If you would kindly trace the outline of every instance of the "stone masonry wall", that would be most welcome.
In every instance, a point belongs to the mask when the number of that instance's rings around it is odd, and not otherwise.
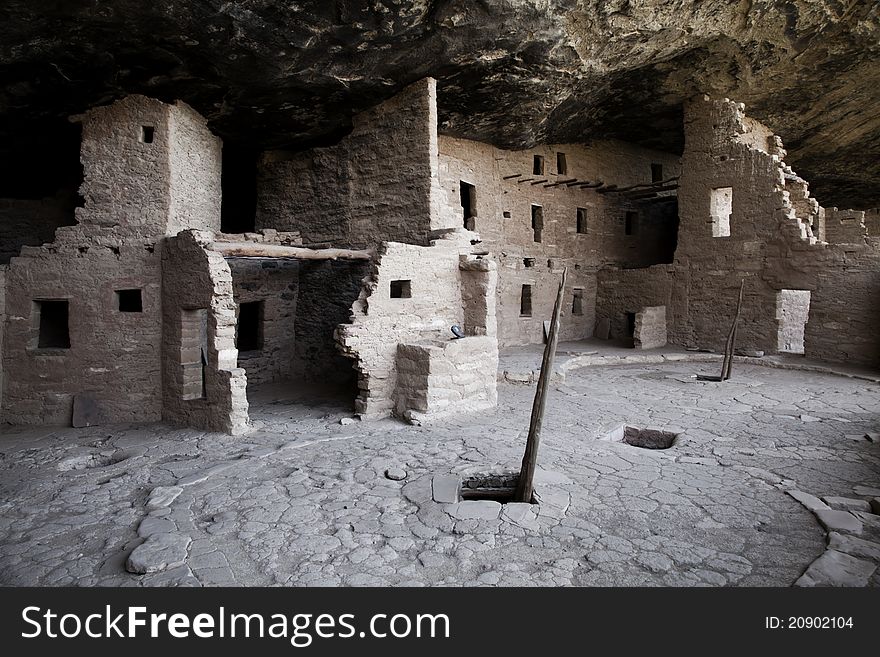
[[[178,225],[192,220],[201,223],[217,203],[207,198],[220,192],[208,172],[216,165],[219,141],[208,133],[203,119],[197,119],[184,104],[169,105],[140,96],[132,96],[106,107],[94,108],[78,118],[83,123],[81,157],[85,177],[80,190],[86,205],[76,209],[77,225],[58,228],[54,241],[39,247],[23,247],[20,256],[11,259],[8,269],[3,367],[6,377],[2,403],[3,420],[18,423],[70,423],[74,396],[89,392],[108,421],[152,421],[162,418],[162,287],[161,252],[166,231],[176,229],[170,218],[173,211]],[[41,300],[67,300],[70,347],[39,348]],[[171,181],[186,176],[179,168],[198,168],[205,177],[202,190],[187,193]],[[118,290],[140,290],[142,311],[127,312],[120,308]],[[171,127],[180,116],[191,127],[173,137]]]
[[[544,339],[543,321],[550,319],[563,266],[568,268],[568,286],[560,325],[562,341],[592,336],[595,320],[596,271],[607,263],[640,266],[671,260],[674,246],[668,244],[668,234],[674,231],[663,216],[645,204],[628,203],[616,194],[602,194],[593,189],[570,187],[560,181],[599,181],[620,187],[652,182],[652,164],[661,164],[664,180],[680,175],[678,156],[644,149],[621,142],[597,142],[587,146],[570,144],[545,146],[521,151],[508,151],[485,144],[440,135],[441,222],[450,225],[465,225],[459,183],[473,184],[476,197],[473,226],[483,241],[482,245],[498,262],[499,280],[497,289],[499,341],[503,345],[541,343]],[[543,222],[540,242],[536,242],[532,222],[532,205],[542,206]],[[531,285],[531,316],[521,314],[522,285]],[[628,211],[638,213],[637,228],[631,236],[625,234],[625,216]],[[577,208],[586,210],[586,233],[578,233]],[[533,175],[534,156],[544,157],[544,175]],[[557,172],[557,156],[561,152],[565,154],[566,173]],[[580,314],[574,314],[574,288],[581,294]]]
[[[450,326],[462,325],[464,317],[459,256],[470,252],[473,233],[460,229],[434,241],[430,247],[391,242],[384,244],[369,279],[364,286],[359,299],[352,306],[351,323],[340,325],[337,330],[337,341],[343,354],[354,359],[359,375],[359,396],[355,403],[356,412],[363,418],[368,419],[388,416],[394,412],[397,387],[397,344],[440,340],[446,342],[452,337]],[[395,290],[402,296],[392,297]]]
[[[191,229],[219,231],[221,218],[221,201],[222,141],[208,130],[206,120],[185,103],[178,101],[169,111],[170,204],[168,224],[164,233],[175,236],[181,230]]]
[[[653,267],[642,272],[608,270],[599,273],[598,313],[612,318],[612,334],[619,332],[625,314],[637,305],[661,305],[666,297],[669,340],[676,344],[722,350],[734,313],[740,282],[745,279],[743,309],[738,332],[738,349],[777,352],[780,334],[779,291],[784,290],[811,291],[808,320],[804,330],[804,349],[807,357],[873,365],[880,363],[880,309],[875,301],[880,293],[878,240],[865,239],[860,213],[847,212],[854,218],[852,235],[842,235],[835,210],[825,211],[809,197],[806,184],[781,159],[785,153],[780,139],[744,116],[742,104],[704,97],[689,102],[685,111],[685,145],[679,191],[680,234],[674,264],[666,268]],[[712,203],[713,189],[732,188],[729,236],[716,229]],[[820,241],[826,231],[829,244]]]
[[[629,332],[627,313],[637,314],[647,307],[664,307],[668,342],[676,342],[675,336],[670,335],[670,327],[679,326],[687,322],[687,304],[686,299],[687,277],[670,265],[658,265],[650,268],[634,269],[605,268],[599,271],[596,304],[597,320],[607,319],[610,324],[609,338],[620,341],[634,337]]]
[[[352,306],[359,297],[365,279],[369,274],[371,266],[368,261],[305,261],[301,263],[299,293],[295,328],[296,340],[294,375],[299,380],[328,383],[334,385],[349,385],[356,389],[357,374],[350,359],[340,354],[334,336],[337,325],[350,321]]]
[[[5,379],[2,420],[18,424],[70,424],[74,395],[92,392],[105,416],[119,422],[160,420],[161,416],[161,384],[160,367],[161,311],[159,255],[153,243],[120,240],[108,235],[78,236],[77,231],[65,229],[53,244],[41,247],[25,247],[21,257],[12,258],[7,275],[7,316],[3,354]],[[69,349],[39,348],[39,299],[67,300],[68,305]],[[116,289],[140,289],[143,312],[120,312]]]
[[[171,423],[239,435],[247,430],[248,412],[245,370],[237,366],[238,353],[235,347],[236,312],[231,271],[224,257],[206,247],[213,241],[213,234],[206,232],[186,231],[165,241],[162,262],[162,324],[163,418]],[[204,396],[188,394],[193,380],[191,364],[197,363],[200,357],[198,353],[200,340],[204,345],[204,364],[201,376],[204,387]],[[197,327],[184,320],[184,313],[200,309],[207,312],[207,335],[199,336]]]
[[[868,232],[866,224],[866,215],[864,211],[845,210],[839,211],[837,207],[825,209],[825,240],[832,244],[864,244],[868,236]]]
[[[242,303],[261,302],[261,327],[262,345],[259,350],[245,351],[238,350],[238,366],[246,370],[248,385],[281,381],[291,379],[295,357],[295,322],[297,315],[297,298],[299,291],[299,262],[285,259],[263,259],[231,258],[227,261],[231,270],[233,282],[233,293],[237,309]]]
[[[354,117],[352,132],[337,145],[296,153],[269,153],[264,155],[259,170],[256,226],[301,231],[305,243],[331,242],[335,245],[359,248],[373,246],[384,240],[428,245],[430,230],[444,227],[438,220],[436,82],[426,78],[408,87],[395,97]]]

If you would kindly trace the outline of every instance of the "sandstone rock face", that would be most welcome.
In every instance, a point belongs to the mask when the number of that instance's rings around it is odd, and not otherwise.
[[[880,11],[875,3],[804,0],[729,2],[725,0],[614,0],[606,3],[581,0],[398,0],[277,3],[266,0],[147,3],[125,0],[108,3],[55,3],[49,9],[24,0],[9,0],[0,14],[0,107],[4,173],[35,166],[65,133],[65,117],[132,92],[188,102],[209,119],[211,127],[228,142],[249,142],[264,148],[296,148],[337,138],[350,127],[350,115],[378,103],[425,75],[438,78],[440,132],[512,148],[613,136],[675,153],[682,150],[681,106],[684,100],[700,92],[747,102],[751,113],[785,139],[790,151],[787,161],[813,183],[812,192],[824,206],[869,207],[880,204],[880,115],[874,110],[880,97]]]

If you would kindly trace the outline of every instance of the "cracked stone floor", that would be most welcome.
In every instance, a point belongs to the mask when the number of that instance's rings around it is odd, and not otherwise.
[[[538,462],[568,503],[556,516],[519,524],[501,519],[457,518],[426,502],[420,507],[403,494],[405,484],[457,469],[519,468],[535,386],[500,383],[498,411],[427,426],[410,426],[394,421],[340,423],[351,415],[343,402],[321,400],[283,386],[264,387],[253,394],[254,433],[235,437],[159,425],[70,428],[8,428],[0,432],[0,542],[0,585],[526,585],[549,586],[586,585],[791,585],[825,549],[825,532],[812,513],[784,492],[792,487],[819,496],[853,496],[856,489],[880,486],[880,446],[857,436],[880,429],[880,385],[834,375],[739,365],[727,383],[695,382],[693,373],[717,373],[717,364],[666,363],[659,365],[592,367],[575,371],[552,387]],[[597,439],[622,423],[685,431],[673,448],[653,451]],[[385,476],[388,470],[403,469],[407,477],[399,482]],[[133,560],[146,575],[127,572]],[[150,548],[131,554],[146,539]]]

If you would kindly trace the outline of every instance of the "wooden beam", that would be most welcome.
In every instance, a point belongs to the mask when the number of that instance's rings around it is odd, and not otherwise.
[[[507,175],[508,176],[503,176],[503,180],[508,180],[517,178],[522,176],[524,174],[518,173],[517,174]]]
[[[324,249],[315,249],[275,244],[268,244],[252,242],[213,242],[208,248],[226,257],[277,258],[285,258],[315,260],[369,260],[373,257],[370,251],[330,248]]]
[[[542,180],[537,180],[533,182],[531,182],[531,185],[535,185],[544,183],[548,182],[548,179],[540,179]]]
[[[517,486],[514,501],[518,502],[531,503],[534,490],[534,475],[536,468],[541,429],[552,373],[554,359],[558,340],[560,317],[568,268],[564,268],[553,311],[549,334],[543,355],[542,364],[533,405],[527,442]]]

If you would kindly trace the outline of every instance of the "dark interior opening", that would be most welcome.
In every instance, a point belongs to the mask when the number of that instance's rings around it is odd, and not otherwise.
[[[532,286],[529,284],[523,284],[521,290],[521,306],[520,315],[526,317],[532,317]]]
[[[531,224],[533,231],[533,236],[534,242],[539,243],[542,241],[543,222],[543,208],[538,205],[531,205]]]
[[[476,207],[476,195],[475,186],[460,180],[460,201],[463,213],[463,224],[465,229],[470,230],[475,230],[475,218],[477,214]]]
[[[390,298],[411,298],[411,280],[392,280],[390,283]]]
[[[652,163],[651,168],[652,182],[659,182],[663,180],[663,168],[662,164],[658,163]]]
[[[578,234],[587,234],[587,210],[584,208],[577,208],[576,221],[576,230]]]
[[[656,220],[660,222],[660,238],[657,245],[659,252],[659,256],[656,264],[662,264],[671,263],[674,261],[678,238],[680,219],[678,209],[678,201],[676,197],[673,201],[658,204],[655,212],[657,216]]]
[[[70,349],[69,324],[69,300],[41,300],[36,302],[39,315],[39,323],[38,348]]]
[[[630,338],[634,338],[636,313],[632,312],[626,312],[626,337]]]
[[[141,142],[148,144],[153,143],[154,139],[155,129],[153,126],[143,125],[141,132]]]
[[[142,312],[142,293],[140,289],[125,289],[116,291],[119,312],[129,312],[138,313]]]
[[[545,170],[544,157],[540,155],[534,155],[533,160],[533,175],[543,175]]]
[[[573,291],[572,310],[572,314],[578,316],[583,315],[583,290],[579,288],[574,288]]]
[[[53,241],[55,232],[58,227],[76,225],[75,210],[85,204],[78,192],[83,181],[83,169],[80,160],[81,124],[58,119],[39,124],[34,132],[26,131],[11,136],[0,145],[0,198],[9,202],[0,202],[0,264],[4,264],[19,254],[23,246],[36,246]]]
[[[519,473],[484,474],[475,475],[463,481],[459,490],[459,496],[461,500],[466,501],[486,500],[491,501],[496,501],[502,504],[513,502],[519,479]],[[537,504],[536,500],[533,495],[530,504]]]
[[[635,211],[627,211],[625,214],[625,235],[632,235],[636,234],[638,226],[638,213]]]
[[[558,152],[556,156],[557,162],[557,174],[562,175],[567,174],[567,167],[566,154],[562,152]]]
[[[528,257],[523,259],[523,263],[525,268],[533,268],[535,264],[535,258],[528,258]]]
[[[239,303],[239,310],[236,334],[236,346],[239,351],[257,351],[263,348],[263,302],[259,301]]]
[[[249,147],[226,142],[223,146],[221,183],[222,187],[221,216],[221,231],[225,233],[238,233],[251,232],[255,230],[257,196],[257,167],[259,152]]]

